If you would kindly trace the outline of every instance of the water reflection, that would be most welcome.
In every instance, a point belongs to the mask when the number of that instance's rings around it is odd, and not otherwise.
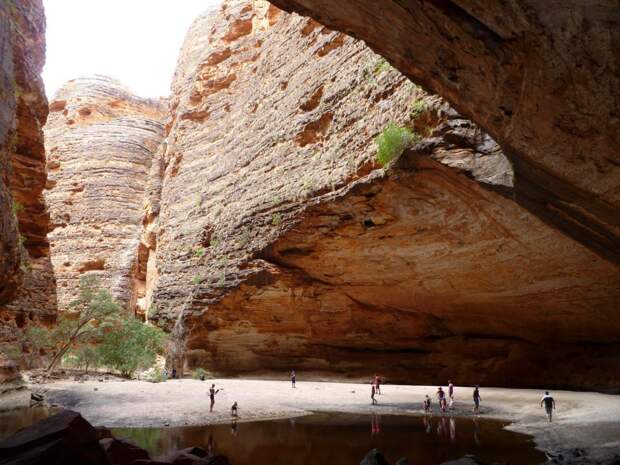
[[[254,464],[297,465],[320,463],[339,465],[358,463],[369,450],[376,447],[383,451],[390,464],[402,457],[408,457],[409,461],[418,465],[432,465],[471,454],[477,455],[484,463],[503,462],[525,465],[542,463],[545,457],[536,450],[528,437],[502,429],[505,423],[477,418],[456,418],[446,415],[437,416],[427,415],[420,417],[375,414],[371,415],[331,414],[318,414],[287,420],[241,423],[235,418],[228,424],[198,427],[166,428],[117,428],[111,430],[116,436],[128,438],[149,451],[153,457],[164,455],[168,452],[190,446],[199,446],[214,453],[226,455],[232,465]],[[49,415],[49,411],[43,407],[0,413],[0,438]]]
[[[501,429],[506,424],[498,421],[450,417],[446,415],[436,416],[410,417],[386,415],[316,414],[298,419],[245,423],[234,421],[227,425],[157,429],[162,433],[156,445],[144,443],[133,433],[144,429],[113,429],[114,434],[130,438],[150,451],[153,456],[160,456],[173,449],[194,445],[228,456],[231,465],[252,464],[300,465],[314,463],[329,463],[334,465],[358,463],[369,450],[376,447],[383,451],[391,464],[405,455],[415,465],[432,465],[473,453],[486,462],[507,462],[525,465],[544,462],[544,456],[534,448],[528,437]],[[480,423],[484,423],[484,436],[487,440],[484,448],[480,446]]]

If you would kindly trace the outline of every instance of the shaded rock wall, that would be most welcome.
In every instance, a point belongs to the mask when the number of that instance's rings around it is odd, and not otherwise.
[[[610,387],[619,383],[613,366],[620,352],[619,328],[613,319],[619,296],[620,275],[617,267],[559,231],[549,221],[521,206],[518,180],[495,142],[436,98],[429,97],[361,43],[309,20],[281,12],[265,2],[230,1],[195,23],[182,50],[171,99],[171,117],[166,126],[166,139],[150,184],[151,202],[145,222],[151,247],[146,280],[151,319],[174,333],[179,346],[173,362],[191,368],[201,366],[222,373],[300,369],[363,376],[378,369],[394,381],[437,382],[453,377],[460,383]],[[412,126],[425,138],[396,165],[386,172],[375,165],[373,138],[391,121]]]
[[[620,262],[620,180],[618,150],[620,139],[620,63],[617,52],[620,41],[620,9],[615,1],[582,2],[577,0],[546,2],[531,0],[500,2],[477,0],[457,0],[433,2],[414,0],[403,2],[388,1],[272,0],[276,6],[311,16],[328,26],[360,38],[410,78],[447,99],[462,114],[479,124],[499,142],[515,167],[515,199],[552,225],[615,263]]]
[[[45,158],[42,128],[48,113],[47,101],[40,75],[44,62],[45,40],[45,22],[42,3],[36,0],[4,1],[0,6],[0,168],[2,175],[0,181],[0,323],[0,344],[14,341],[22,328],[30,322],[48,324],[56,317],[55,284],[49,258],[49,245],[46,238],[49,220],[42,193],[46,182]]]
[[[52,249],[52,262],[58,285],[58,306],[62,311],[76,297],[80,277],[87,272],[101,277],[103,283],[122,304],[133,310],[139,295],[144,293],[139,262],[139,243],[147,180],[153,155],[162,140],[163,126],[161,122],[166,107],[163,101],[137,98],[115,80],[101,76],[72,80],[60,89],[50,104],[50,116],[45,128],[48,174],[48,189],[45,194],[51,216],[50,241]]]

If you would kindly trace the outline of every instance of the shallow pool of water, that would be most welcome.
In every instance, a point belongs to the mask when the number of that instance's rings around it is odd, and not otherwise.
[[[544,455],[535,449],[530,437],[502,429],[508,423],[494,420],[467,418],[382,415],[363,415],[340,413],[319,413],[293,419],[192,427],[138,428],[112,428],[115,436],[129,439],[148,451],[154,458],[174,450],[191,446],[198,446],[227,456],[232,465],[295,465],[325,463],[332,465],[357,465],[367,452],[373,448],[380,449],[391,464],[401,457],[407,457],[412,465],[434,465],[469,454],[474,454],[486,464],[500,463],[526,465],[538,465],[544,462]],[[10,413],[0,413],[0,436],[6,436],[48,415],[46,409],[24,409]]]
[[[294,419],[195,427],[163,428],[124,428],[112,429],[115,436],[129,438],[156,457],[169,451],[190,446],[198,446],[228,456],[231,465],[253,464],[278,464],[295,465],[323,463],[333,465],[357,465],[369,450],[376,447],[383,452],[390,463],[394,463],[401,457],[407,457],[413,465],[433,465],[468,454],[474,454],[488,464],[496,462],[509,464],[538,465],[544,461],[544,455],[535,449],[530,437],[504,430],[505,422],[469,418],[396,416],[391,415],[315,414]]]

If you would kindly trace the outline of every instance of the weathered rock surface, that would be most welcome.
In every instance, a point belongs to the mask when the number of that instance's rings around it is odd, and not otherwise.
[[[139,242],[148,175],[154,153],[162,141],[163,127],[161,121],[166,107],[163,101],[137,98],[115,80],[100,76],[72,80],[60,89],[51,104],[49,120],[45,128],[49,189],[45,194],[51,217],[51,229],[49,236],[52,249],[51,258],[58,285],[58,306],[61,311],[76,297],[80,277],[87,272],[97,274],[116,299],[130,309],[134,309],[136,302],[143,294],[143,285],[138,264]]]
[[[42,3],[37,0],[17,0],[0,3],[0,169],[2,173],[0,184],[0,351],[6,350],[6,343],[15,341],[20,332],[29,322],[46,324],[56,318],[55,283],[49,259],[49,247],[46,237],[48,229],[48,216],[42,194],[46,181],[45,159],[42,128],[49,111],[40,74],[44,63],[45,39],[45,22]]]
[[[546,216],[520,204],[521,193],[511,167],[495,142],[436,98],[427,96],[358,41],[326,29],[314,21],[283,13],[264,2],[229,1],[194,24],[182,51],[171,100],[172,116],[166,127],[167,139],[152,170],[144,236],[147,244],[146,298],[152,320],[174,332],[179,345],[174,363],[192,368],[201,366],[222,373],[299,369],[360,375],[380,369],[394,381],[437,382],[457,378],[459,383],[612,387],[620,381],[614,367],[620,352],[620,328],[614,317],[620,296],[620,274],[616,266],[561,232]],[[425,137],[387,172],[375,166],[373,138],[391,121],[412,126]]]
[[[620,260],[620,175],[618,149],[620,142],[620,63],[617,52],[620,41],[620,10],[615,0],[606,0],[590,3],[573,0],[561,2],[460,0],[444,2],[413,0],[406,2],[383,1],[273,0],[276,6],[311,16],[328,26],[360,38],[410,78],[447,99],[459,112],[477,123],[499,142],[515,168],[515,199],[557,228],[617,264]]]

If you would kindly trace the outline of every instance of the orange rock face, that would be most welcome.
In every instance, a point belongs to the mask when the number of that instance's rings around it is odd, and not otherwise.
[[[101,76],[72,80],[61,88],[50,105],[49,121],[45,128],[49,188],[45,194],[51,216],[51,229],[49,236],[52,249],[51,259],[58,286],[58,307],[63,311],[77,294],[80,277],[86,273],[98,275],[116,299],[132,311],[144,287],[139,275],[139,244],[147,181],[153,155],[162,140],[163,127],[161,121],[166,107],[163,102],[135,97],[114,80]]]
[[[618,165],[618,147],[620,143],[620,122],[617,111],[620,101],[620,64],[616,56],[620,37],[620,11],[616,2],[607,0],[591,4],[573,0],[557,3],[534,0],[516,0],[508,3],[489,0],[461,0],[448,2],[359,0],[272,0],[276,6],[309,15],[327,26],[360,38],[411,79],[447,99],[459,112],[477,123],[499,142],[515,168],[515,197],[519,203],[607,259],[620,263],[620,177]]]
[[[4,349],[4,343],[14,341],[20,330],[30,322],[47,324],[55,318],[55,284],[49,260],[49,247],[46,237],[48,229],[48,216],[42,194],[46,182],[45,159],[42,128],[48,113],[47,101],[40,76],[44,61],[45,43],[44,39],[45,25],[42,3],[37,0],[1,2],[0,10],[0,170],[2,174],[0,182],[0,350]]]
[[[512,166],[492,139],[435,97],[430,98],[361,43],[306,19],[280,12],[265,2],[229,2],[196,22],[182,51],[171,100],[171,117],[155,174],[147,223],[151,243],[146,280],[150,319],[172,331],[178,344],[172,363],[224,373],[285,371],[291,368],[359,377],[378,370],[392,380],[411,382],[443,382],[450,377],[461,382],[521,386],[547,385],[609,388],[619,381],[614,365],[620,353],[619,328],[613,318],[619,300],[620,275],[616,266],[559,230],[547,215],[521,205]],[[423,139],[387,171],[376,165],[373,139],[391,122],[413,126]]]

